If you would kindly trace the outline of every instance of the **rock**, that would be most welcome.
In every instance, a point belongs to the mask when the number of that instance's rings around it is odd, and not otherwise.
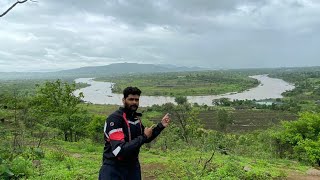
[[[39,160],[33,160],[32,162],[33,166],[37,168],[41,166],[41,161]]]
[[[77,158],[81,158],[83,156],[80,154],[76,154],[78,153],[74,154],[73,153],[72,157]]]
[[[246,172],[251,171],[251,167],[247,165],[245,166],[244,166],[243,170],[246,171]]]

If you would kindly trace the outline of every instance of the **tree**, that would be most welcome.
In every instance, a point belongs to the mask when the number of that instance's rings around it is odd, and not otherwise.
[[[221,105],[222,106],[231,106],[232,102],[227,98],[222,98],[218,99],[213,99],[212,102],[213,105],[217,106]]]
[[[6,112],[6,116],[2,117],[3,118],[10,119],[14,119],[15,124],[19,121],[23,121],[27,127],[31,127],[35,124],[29,121],[32,117],[29,112],[30,108],[30,101],[31,97],[28,91],[24,91],[23,86],[22,87],[16,84],[12,84],[10,88],[5,90],[1,92],[0,97],[0,109],[2,109]],[[1,115],[0,118],[1,120]]]
[[[4,16],[10,11],[18,4],[22,4],[28,1],[34,2],[38,2],[37,1],[31,0],[24,0],[20,1],[18,0],[13,4],[5,11],[1,14],[0,13],[0,17],[3,17]]]
[[[162,106],[165,108],[163,109],[165,112],[169,112],[172,116],[172,119],[174,119],[173,124],[178,128],[177,131],[179,135],[183,141],[189,144],[191,142],[190,139],[195,135],[198,128],[202,128],[202,126],[200,123],[200,119],[198,118],[199,112],[196,108],[192,108],[190,103],[179,104],[175,106],[175,105],[171,103],[168,103]]]
[[[47,81],[44,85],[38,87],[37,92],[32,102],[34,114],[37,118],[42,124],[60,129],[64,133],[65,141],[70,141],[77,140],[76,135],[76,128],[83,125],[87,119],[80,114],[85,114],[86,112],[80,109],[78,105],[81,103],[81,99],[84,95],[80,92],[78,96],[76,96],[72,93],[75,91],[76,87],[75,83],[71,84],[66,83],[62,83],[59,79],[54,82]]]
[[[218,125],[221,131],[222,130],[224,132],[226,132],[228,125],[232,124],[233,122],[233,120],[227,110],[223,109],[219,109],[217,112],[218,120]]]
[[[104,140],[102,134],[101,136],[101,132],[103,132],[103,126],[101,126],[105,123],[106,117],[101,115],[95,115],[90,122],[86,127],[87,134],[96,142],[103,142]]]
[[[186,104],[188,102],[187,97],[183,96],[179,96],[175,97],[175,100],[174,101],[179,105]]]
[[[278,143],[278,150],[281,154],[279,155],[285,154],[303,161],[309,162],[313,164],[316,163],[320,166],[320,113],[314,113],[306,112],[302,113],[297,121],[287,122],[282,122],[282,130],[275,132],[274,137]]]

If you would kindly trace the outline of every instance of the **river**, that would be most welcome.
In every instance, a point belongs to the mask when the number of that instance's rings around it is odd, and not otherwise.
[[[246,99],[251,100],[255,99],[260,100],[272,98],[282,98],[282,93],[290,90],[295,89],[293,85],[281,79],[271,78],[266,75],[256,75],[249,77],[257,79],[260,83],[258,86],[239,93],[229,93],[218,95],[194,96],[187,96],[188,102],[193,103],[197,103],[200,105],[205,105],[212,106],[212,99],[227,98],[231,100],[237,99],[240,100],[244,100]],[[122,105],[122,94],[116,94],[112,93],[111,88],[114,83],[108,82],[102,82],[94,81],[93,78],[79,78],[74,81],[77,83],[86,83],[90,85],[90,86],[77,90],[73,93],[76,95],[80,93],[78,92],[83,92],[84,96],[83,100],[95,104],[105,104]],[[158,96],[143,96],[143,94],[140,98],[140,106],[144,107],[149,106],[156,104],[161,105],[170,102],[174,103],[174,97]]]

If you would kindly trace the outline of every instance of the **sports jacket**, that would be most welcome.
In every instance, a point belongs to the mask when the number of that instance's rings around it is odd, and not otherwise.
[[[129,164],[134,163],[138,161],[138,157],[141,145],[151,142],[155,138],[157,137],[164,128],[164,127],[160,122],[153,130],[152,136],[148,140],[144,133],[144,127],[142,123],[140,118],[143,114],[120,107],[120,108],[109,116],[106,120],[104,128],[105,145],[104,149],[103,158],[103,164]]]

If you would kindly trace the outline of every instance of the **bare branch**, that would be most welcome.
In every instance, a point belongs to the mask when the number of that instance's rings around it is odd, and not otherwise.
[[[0,17],[3,17],[5,15],[18,4],[21,4],[26,2],[29,0],[24,0],[20,1],[16,0],[18,1],[16,2],[4,12],[5,13],[0,14]]]
[[[215,153],[215,152],[214,150],[209,160],[206,161],[203,168],[202,173],[203,174],[205,169],[206,169],[207,164],[211,161]]]

